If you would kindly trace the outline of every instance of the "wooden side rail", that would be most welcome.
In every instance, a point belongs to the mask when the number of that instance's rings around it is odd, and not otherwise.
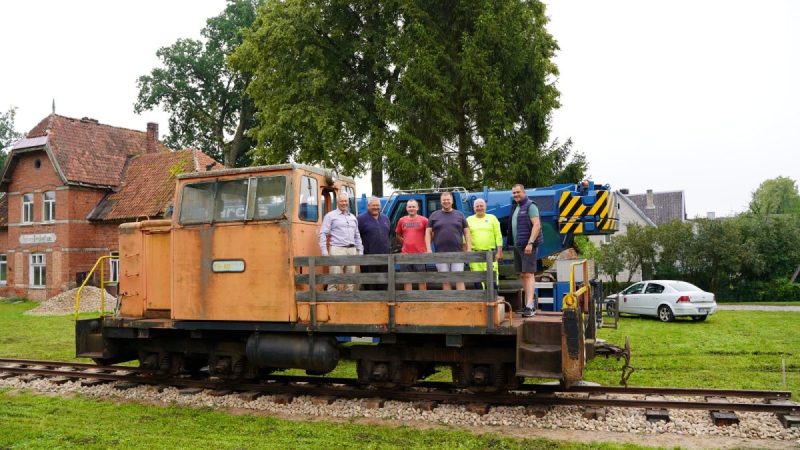
[[[316,302],[387,302],[389,306],[389,323],[390,329],[394,327],[395,306],[399,302],[485,302],[487,307],[487,327],[493,330],[497,292],[494,284],[495,276],[493,266],[495,252],[485,252],[461,252],[414,254],[394,254],[339,256],[303,256],[294,258],[294,265],[297,271],[294,283],[308,287],[296,292],[296,302],[309,302],[312,327],[316,327]],[[486,263],[486,270],[477,272],[399,272],[396,268],[396,264],[416,264],[463,263],[478,262]],[[483,283],[484,289],[408,291],[396,289],[396,284],[411,283]],[[335,266],[354,266],[387,265],[387,273],[371,273],[339,274],[319,273],[318,267]],[[386,285],[386,290],[354,291],[324,291],[320,289],[326,284],[361,284]]]

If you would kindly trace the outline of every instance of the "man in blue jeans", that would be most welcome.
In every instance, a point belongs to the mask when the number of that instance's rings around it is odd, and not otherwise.
[[[536,306],[534,302],[535,284],[535,275],[537,263],[536,255],[538,246],[543,240],[538,208],[528,197],[522,184],[515,184],[512,188],[512,197],[514,201],[512,205],[512,214],[507,235],[509,244],[513,248],[515,269],[519,274],[523,284],[525,306],[522,312],[522,317],[530,317],[535,315]]]

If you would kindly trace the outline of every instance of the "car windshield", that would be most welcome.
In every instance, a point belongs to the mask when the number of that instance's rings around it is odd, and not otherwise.
[[[692,284],[681,281],[673,281],[673,282],[666,283],[672,287],[672,288],[680,292],[701,291],[703,290]]]
[[[624,291],[623,290],[623,294],[629,295],[634,294],[638,294],[642,292],[644,285],[644,283],[638,283],[628,288]]]

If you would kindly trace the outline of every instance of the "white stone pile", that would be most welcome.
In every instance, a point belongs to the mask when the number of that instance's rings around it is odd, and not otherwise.
[[[75,288],[52,297],[42,302],[37,307],[25,312],[26,315],[51,316],[73,314],[75,310],[75,301],[78,288]],[[80,312],[94,312],[101,310],[101,289],[91,286],[85,286],[81,292],[80,305]],[[117,299],[106,291],[105,296],[105,311],[114,311],[117,304]]]
[[[336,420],[365,420],[452,426],[469,428],[488,427],[485,431],[494,431],[501,434],[510,429],[529,429],[533,435],[536,430],[570,430],[606,433],[633,433],[639,436],[674,436],[673,445],[680,445],[680,437],[724,438],[728,439],[759,440],[758,446],[791,448],[800,445],[800,428],[785,429],[773,414],[738,412],[740,424],[718,427],[713,424],[706,410],[670,410],[670,422],[647,422],[643,409],[608,408],[604,420],[583,419],[581,407],[573,406],[555,406],[540,418],[526,414],[524,407],[493,407],[485,416],[470,412],[460,405],[441,405],[431,411],[416,410],[409,402],[386,401],[382,408],[371,409],[366,406],[367,400],[359,399],[352,400],[338,399],[330,404],[314,403],[311,397],[299,396],[287,405],[273,402],[273,396],[263,396],[251,401],[244,400],[235,394],[215,396],[204,393],[183,396],[177,388],[167,388],[160,393],[156,387],[143,385],[125,390],[117,390],[110,384],[88,387],[72,381],[59,386],[44,380],[25,382],[16,378],[0,379],[0,388],[20,388],[45,393],[69,396],[77,393],[91,397],[202,408],[249,410],[298,419],[318,418]]]

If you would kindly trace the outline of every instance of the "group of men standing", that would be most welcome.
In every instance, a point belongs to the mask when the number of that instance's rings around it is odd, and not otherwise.
[[[420,253],[472,251],[496,251],[493,273],[497,274],[497,261],[503,258],[503,241],[500,224],[496,216],[486,213],[486,202],[482,199],[476,199],[473,204],[475,214],[467,218],[462,212],[453,208],[453,195],[449,192],[441,192],[441,209],[435,211],[427,218],[419,214],[419,203],[413,199],[408,200],[406,207],[407,215],[400,219],[395,228],[395,235],[403,253],[409,254]],[[380,200],[374,196],[369,199],[366,212],[356,216],[349,211],[349,198],[342,192],[337,201],[337,209],[325,214],[319,234],[319,244],[322,255],[388,254],[391,250],[389,235],[391,225],[388,217],[380,212]],[[529,200],[522,185],[517,183],[512,189],[513,202],[511,219],[507,230],[508,246],[513,249],[515,270],[521,275],[525,297],[525,306],[521,314],[526,317],[535,315],[534,297],[536,262],[536,250],[543,240],[538,210],[535,204]],[[460,272],[464,270],[464,263],[435,264],[438,272]],[[409,272],[426,272],[425,264],[402,264],[399,270]],[[388,267],[384,265],[361,265],[361,272],[386,272]],[[486,271],[486,263],[470,263],[470,271]],[[365,290],[385,289],[385,285],[364,285]],[[343,266],[330,266],[330,273],[342,273]],[[355,273],[357,266],[345,266],[346,273]],[[464,282],[456,282],[456,289],[465,290]],[[452,289],[450,283],[446,282],[442,284],[444,290]],[[419,283],[418,290],[427,290],[426,283]],[[347,284],[344,289],[352,292],[354,285]],[[328,290],[337,290],[336,284],[328,285]],[[412,290],[412,283],[406,283],[404,289]]]

